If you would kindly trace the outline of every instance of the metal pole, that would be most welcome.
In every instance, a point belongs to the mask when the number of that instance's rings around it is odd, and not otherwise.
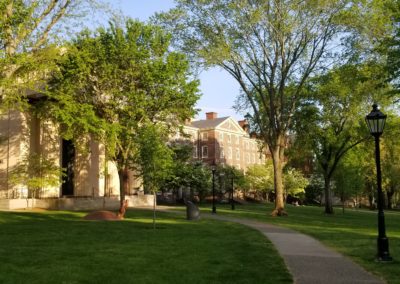
[[[378,235],[377,244],[378,254],[377,256],[379,261],[392,261],[392,257],[389,254],[389,244],[388,239],[385,232],[385,221],[383,207],[384,198],[381,185],[382,181],[381,173],[380,158],[379,134],[375,135],[375,149],[377,176],[377,180],[378,202]]]
[[[235,210],[234,197],[234,177],[232,174],[231,187],[231,210]]]
[[[215,197],[215,169],[213,169],[212,172],[212,196],[213,194],[212,201],[212,214],[216,214]]]

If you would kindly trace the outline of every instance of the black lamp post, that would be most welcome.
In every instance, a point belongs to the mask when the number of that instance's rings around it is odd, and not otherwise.
[[[216,214],[215,197],[215,179],[216,167],[215,160],[211,166],[212,174],[212,214]]]
[[[373,104],[373,109],[366,117],[366,121],[369,128],[370,133],[375,137],[375,154],[377,174],[377,180],[378,202],[378,233],[377,246],[378,252],[377,257],[379,261],[392,261],[392,258],[389,254],[389,244],[388,239],[385,232],[385,221],[383,209],[384,196],[383,195],[381,183],[382,183],[381,171],[380,160],[380,149],[379,140],[380,136],[383,132],[384,127],[387,116],[381,112],[378,108],[377,104]]]
[[[234,197],[234,174],[232,171],[231,178],[231,210],[235,210]]]

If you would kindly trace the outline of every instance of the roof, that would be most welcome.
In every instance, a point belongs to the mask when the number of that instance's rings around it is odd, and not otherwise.
[[[192,121],[190,125],[191,126],[199,128],[215,128],[224,121],[230,118],[228,117],[220,117],[222,118],[209,119],[204,120]]]

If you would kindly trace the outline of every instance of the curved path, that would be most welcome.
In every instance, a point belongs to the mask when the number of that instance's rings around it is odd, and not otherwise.
[[[246,219],[232,218],[224,216],[208,214],[203,213],[206,217],[219,220],[239,223],[251,227],[260,231],[272,242],[284,260],[288,269],[292,275],[295,283],[300,284],[312,284],[316,283],[327,284],[337,284],[341,283],[352,284],[371,283],[382,284],[386,282],[380,279],[366,271],[361,267],[342,255],[326,247],[316,240],[308,236],[292,230],[264,223]]]

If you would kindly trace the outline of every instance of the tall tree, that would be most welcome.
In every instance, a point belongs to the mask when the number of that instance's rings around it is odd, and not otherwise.
[[[346,65],[334,69],[327,74],[315,79],[308,90],[310,95],[305,102],[305,106],[300,108],[296,121],[298,142],[304,146],[308,144],[314,152],[319,168],[324,178],[325,213],[333,214],[331,182],[338,165],[344,156],[349,150],[363,141],[371,137],[364,122],[365,115],[369,112],[371,104],[375,100],[385,104],[384,96],[390,88],[385,82],[386,77],[382,65],[371,63],[370,64]]]
[[[382,169],[384,184],[384,189],[386,193],[387,201],[387,208],[392,209],[394,202],[393,198],[395,194],[400,192],[400,164],[399,160],[400,152],[400,143],[398,138],[400,133],[398,128],[400,121],[400,117],[394,113],[389,115],[385,129],[382,146]]]
[[[59,63],[59,71],[53,77],[48,95],[51,99],[46,102],[48,109],[46,115],[51,114],[55,120],[63,125],[63,136],[78,137],[85,133],[95,133],[106,145],[107,157],[116,162],[120,178],[121,203],[128,189],[128,171],[134,167],[138,151],[145,144],[136,142],[143,128],[162,123],[164,127],[158,128],[158,132],[175,130],[176,126],[195,114],[194,105],[198,98],[198,82],[191,79],[188,62],[183,54],[169,51],[170,36],[157,26],[147,25],[137,21],[128,20],[123,28],[111,24],[108,29],[100,29],[93,33],[87,31],[78,36],[67,49],[67,53]]]
[[[275,208],[271,215],[285,214],[284,209],[282,172],[285,150],[288,140],[288,133],[292,126],[294,113],[301,96],[301,92],[308,77],[322,65],[332,63],[327,57],[339,41],[339,35],[342,30],[338,22],[346,16],[352,6],[347,0],[324,1],[273,0],[269,1],[256,0],[252,1],[233,0],[193,1],[178,0],[177,8],[168,14],[160,15],[158,19],[174,27],[178,46],[182,49],[209,66],[219,66],[235,78],[240,85],[243,95],[244,106],[251,109],[252,119],[262,138],[268,146],[271,153],[274,167]],[[338,52],[344,51],[336,47]]]

